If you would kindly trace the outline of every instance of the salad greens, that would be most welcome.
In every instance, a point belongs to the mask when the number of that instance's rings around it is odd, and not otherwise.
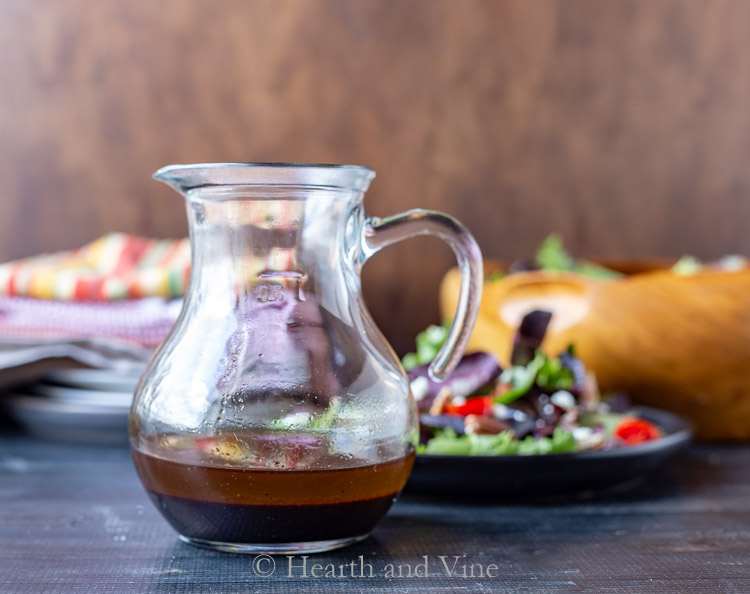
[[[486,282],[490,282],[503,279],[503,278],[507,275],[503,272],[496,271],[496,272],[491,273],[486,276],[485,279]]]
[[[736,255],[727,255],[714,262],[707,264],[690,255],[683,255],[673,266],[671,270],[675,275],[682,276],[690,276],[706,270],[715,270],[727,272],[732,272],[744,269],[748,266],[748,260],[742,256]]]
[[[695,274],[699,272],[703,269],[703,266],[699,260],[692,256],[686,255],[680,258],[677,263],[673,264],[672,271],[673,273],[680,276],[687,276]]]
[[[445,322],[442,326],[431,325],[426,329],[418,334],[415,340],[416,346],[416,352],[405,355],[402,360],[402,365],[407,372],[420,365],[429,364],[436,356],[446,339],[449,331],[450,322]]]
[[[573,272],[601,280],[610,280],[624,277],[621,273],[587,260],[575,259],[565,248],[560,235],[552,233],[540,244],[532,264],[522,262],[515,262],[508,270],[507,274],[520,271],[532,270]],[[727,255],[715,261],[706,263],[690,255],[684,255],[672,266],[671,270],[675,275],[684,276],[693,275],[706,270],[713,270],[729,272],[740,270],[748,267],[748,259],[738,255]],[[486,277],[487,282],[503,278],[506,274],[496,273]]]
[[[516,365],[508,368],[500,375],[499,382],[509,384],[511,388],[495,398],[497,403],[508,404],[526,394],[535,384],[543,389],[553,391],[568,390],[574,387],[575,379],[571,369],[564,367],[560,358],[549,358],[540,351],[536,351],[534,358],[526,365]]]
[[[582,414],[580,418],[581,423],[586,426],[601,426],[606,433],[612,434],[622,417],[622,414],[607,412],[588,412]]]
[[[459,436],[450,429],[446,429],[423,446],[418,451],[422,453],[437,455],[458,455],[481,456],[506,455],[532,455],[554,453],[564,453],[576,451],[576,442],[572,432],[557,427],[551,437],[536,438],[528,436],[522,440],[516,439],[512,431],[505,431],[495,435],[466,434]]]
[[[572,271],[575,266],[575,262],[564,247],[561,237],[556,234],[550,234],[542,243],[538,249],[535,259],[536,264],[541,270],[560,271]]]
[[[565,271],[576,272],[583,275],[604,280],[619,278],[623,276],[622,274],[592,262],[584,260],[576,260],[567,252],[559,235],[551,234],[541,244],[536,255],[535,262],[539,269],[550,271]]]
[[[601,398],[594,375],[576,355],[572,347],[555,357],[544,353],[541,348],[552,314],[541,310],[528,312],[516,331],[509,366],[503,370],[494,355],[486,352],[476,352],[465,355],[453,373],[442,384],[429,377],[428,366],[444,343],[448,333],[448,324],[431,326],[417,335],[415,352],[405,355],[403,361],[420,414],[419,453],[448,455],[526,455],[614,448],[633,445],[660,438],[662,434],[658,427],[634,413],[627,394],[617,393],[607,401]],[[559,235],[553,233],[541,243],[533,262],[515,261],[506,272],[489,274],[484,281],[491,282],[519,272],[530,270],[573,272],[602,280],[617,279],[625,275],[589,261],[576,259],[566,250]],[[706,270],[735,271],[748,267],[748,260],[739,256],[727,256],[716,262],[705,263],[686,255],[673,266],[674,275],[690,275]],[[307,419],[290,419],[294,421],[311,422]],[[326,422],[325,417],[314,422]]]
[[[602,402],[594,376],[576,356],[572,346],[555,358],[543,353],[540,348],[552,316],[549,311],[531,311],[523,318],[514,338],[511,356],[512,365],[503,371],[493,354],[483,352],[466,354],[443,384],[429,378],[427,361],[411,369],[408,373],[412,391],[420,413],[420,445],[417,451],[425,454],[477,456],[549,454],[628,446],[659,438],[661,433],[657,426],[629,413],[631,405],[626,395],[621,394],[607,402]],[[444,328],[435,326],[420,335],[416,358],[422,354],[436,351],[445,335]]]

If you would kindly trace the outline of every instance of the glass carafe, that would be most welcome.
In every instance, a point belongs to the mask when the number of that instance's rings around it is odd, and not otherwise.
[[[324,551],[364,539],[387,511],[409,476],[418,438],[416,410],[403,369],[365,307],[361,294],[360,271],[366,260],[384,246],[418,234],[433,234],[448,242],[456,254],[463,277],[461,296],[452,328],[430,371],[435,379],[444,378],[459,361],[475,320],[482,286],[481,254],[474,239],[456,219],[433,211],[415,210],[384,219],[366,217],[361,201],[375,172],[364,167],[285,164],[203,164],[168,166],[153,176],[177,189],[186,199],[192,251],[192,273],[182,312],[170,334],[153,357],[137,389],[130,417],[131,446],[137,471],[152,500],[185,542],[233,552]]]

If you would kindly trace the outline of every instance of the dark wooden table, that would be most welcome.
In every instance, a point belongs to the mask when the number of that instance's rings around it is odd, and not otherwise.
[[[11,434],[0,438],[0,592],[5,592],[304,591],[308,593],[378,591],[637,592],[750,592],[750,446],[695,446],[643,486],[627,492],[548,502],[444,501],[404,495],[369,540],[344,550],[309,557],[304,578],[301,558],[285,558],[268,559],[211,552],[183,544],[150,503],[137,480],[127,449],[47,443]],[[463,577],[463,565],[474,566],[475,577]],[[452,568],[457,555],[454,575],[449,575],[440,557]],[[330,564],[335,566],[336,577],[325,577]],[[481,570],[497,577],[476,577]],[[312,577],[314,562],[323,567]],[[392,567],[396,577],[385,577]]]

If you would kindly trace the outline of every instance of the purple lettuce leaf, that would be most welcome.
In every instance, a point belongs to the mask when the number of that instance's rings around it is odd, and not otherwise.
[[[584,388],[586,380],[586,369],[584,364],[580,359],[576,357],[569,351],[565,351],[558,356],[563,366],[571,371],[575,382],[573,386],[568,391],[575,395],[579,395]]]
[[[453,397],[469,397],[498,378],[503,371],[496,358],[491,354],[483,352],[476,352],[464,356],[456,368],[443,383],[433,381],[428,375],[428,365],[421,365],[410,370],[407,375],[411,384],[420,412],[427,412],[438,393],[442,390],[449,389]]]
[[[511,356],[511,361],[512,365],[526,365],[532,360],[537,349],[539,349],[543,341],[547,328],[552,316],[552,312],[541,310],[536,310],[526,314],[523,318],[514,338],[513,348]]]
[[[434,436],[437,431],[445,429],[451,429],[459,436],[465,434],[465,418],[457,415],[450,415],[444,414],[438,415],[420,414],[420,443],[424,443]]]

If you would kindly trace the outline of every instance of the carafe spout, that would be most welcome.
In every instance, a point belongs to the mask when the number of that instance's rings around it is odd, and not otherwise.
[[[152,176],[157,180],[167,184],[183,194],[196,188],[212,186],[283,186],[332,188],[364,193],[375,175],[374,171],[365,167],[350,165],[320,165],[285,163],[209,163],[205,164],[171,165],[160,169]]]

